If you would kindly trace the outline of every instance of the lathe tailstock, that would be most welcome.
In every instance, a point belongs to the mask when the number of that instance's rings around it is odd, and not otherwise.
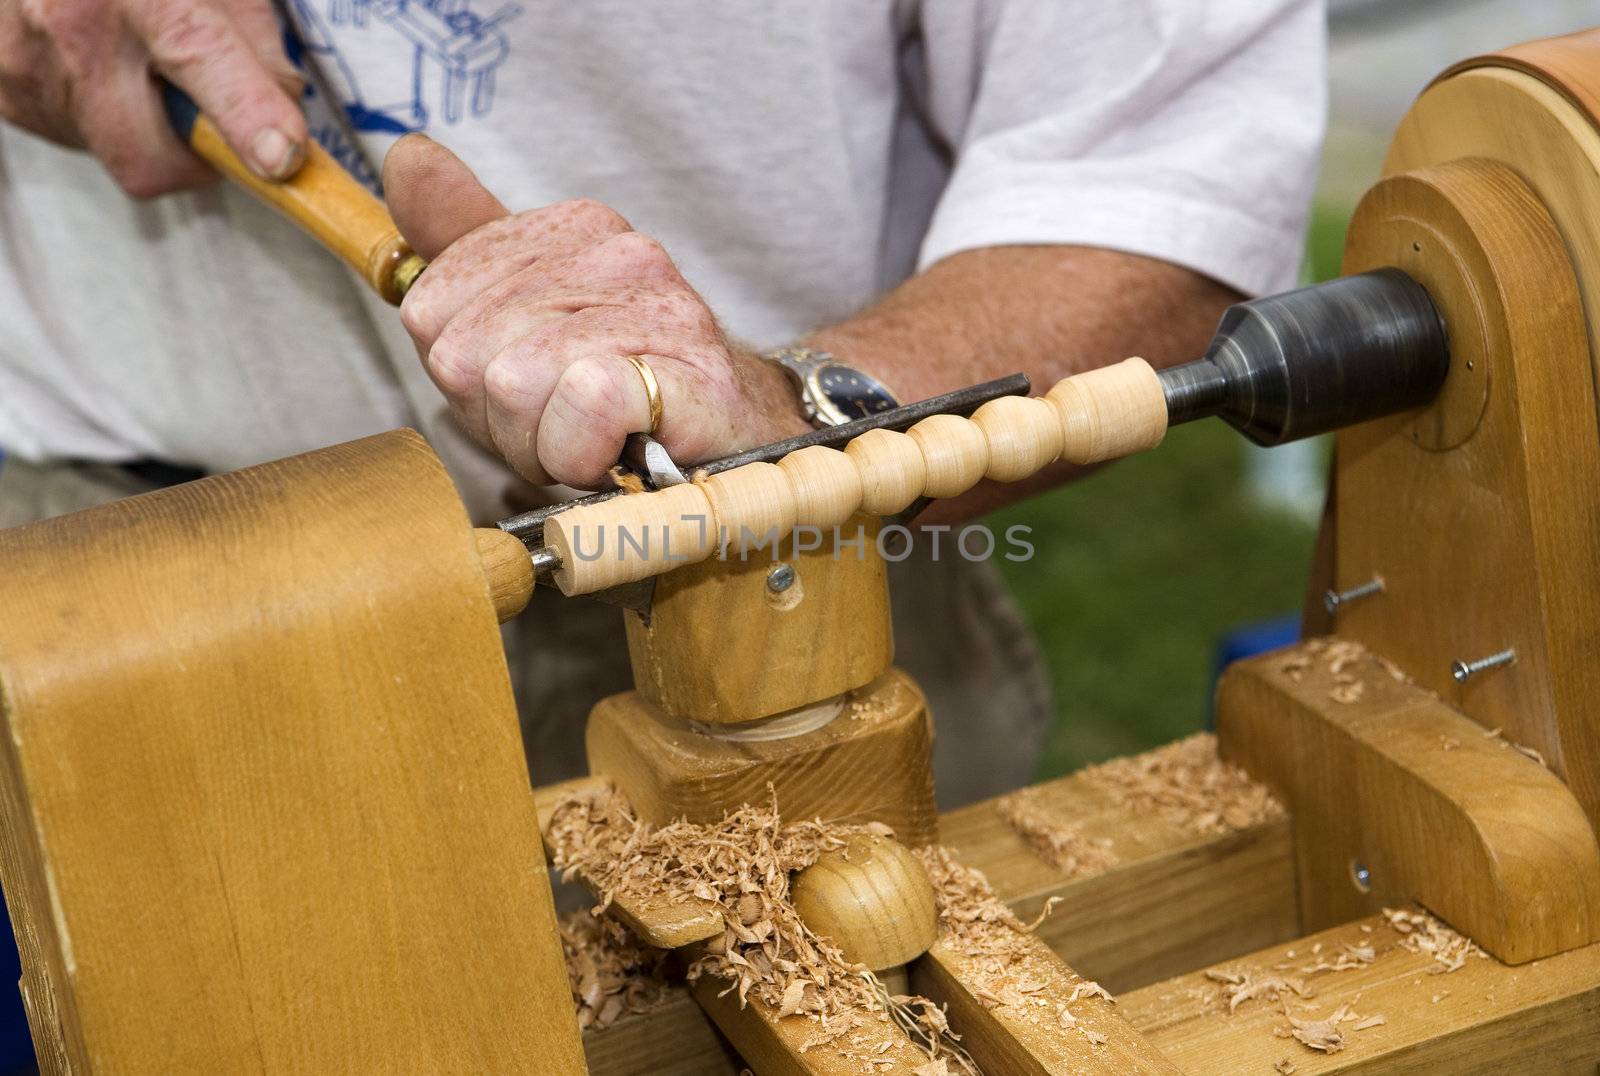
[[[1341,282],[1234,308],[1203,360],[1161,372],[1134,358],[1049,388],[761,459],[651,492],[586,501],[533,523],[474,533],[437,460],[403,430],[0,534],[1,879],[19,938],[30,1023],[46,1071],[416,1070],[630,1073],[862,1073],[1594,1071],[1600,1050],[1600,411],[1600,31],[1521,46],[1452,68],[1418,98],[1351,226]],[[1061,458],[1088,463],[1156,447],[1169,424],[1213,414],[1264,443],[1340,428],[1309,641],[1229,667],[1219,687],[1216,741],[1201,736],[940,816],[933,808],[930,720],[917,685],[892,665],[881,518],[989,479],[1016,481]],[[592,777],[530,792],[496,624],[527,607],[538,579],[572,596],[623,589],[636,692],[595,702],[587,733]],[[557,934],[545,854],[603,895],[598,942]],[[649,964],[648,986],[606,964],[601,950]],[[861,534],[845,555],[802,534]]]

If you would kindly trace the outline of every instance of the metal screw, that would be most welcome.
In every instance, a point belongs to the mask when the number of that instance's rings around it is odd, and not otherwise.
[[[1509,648],[1492,655],[1469,662],[1457,661],[1453,662],[1451,668],[1452,675],[1457,682],[1464,683],[1472,676],[1483,671],[1513,664],[1517,658],[1514,649]]]
[[[1371,873],[1368,867],[1358,860],[1352,860],[1350,866],[1351,876],[1354,883],[1361,892],[1369,892],[1371,887]]]
[[[1343,591],[1328,590],[1323,597],[1325,608],[1330,615],[1335,613],[1340,606],[1384,591],[1385,585],[1381,577],[1376,576],[1367,582]]]
[[[781,563],[774,566],[768,573],[766,584],[769,590],[774,593],[782,593],[792,586],[796,578],[796,572],[790,564]]]

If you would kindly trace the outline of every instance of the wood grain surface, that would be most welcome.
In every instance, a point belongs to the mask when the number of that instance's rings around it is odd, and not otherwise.
[[[1217,717],[1222,753],[1274,788],[1290,807],[1296,823],[1295,849],[1303,923],[1311,930],[1354,918],[1386,905],[1417,900],[1508,963],[1521,963],[1600,940],[1600,848],[1578,802],[1555,775],[1420,687],[1399,681],[1373,657],[1300,647],[1235,663],[1225,673],[1218,692]],[[1363,887],[1354,876],[1354,864],[1366,866],[1370,877]]]
[[[415,433],[399,431],[0,533],[0,692],[4,889],[22,949],[28,1004],[45,1066],[82,1072],[504,1070],[583,1071],[521,741],[493,607],[467,517],[440,462]]]
[[[1392,263],[1416,274],[1433,295],[1450,329],[1455,360],[1451,380],[1469,376],[1458,392],[1448,382],[1433,419],[1401,416],[1344,430],[1338,440],[1337,584],[1340,590],[1379,576],[1385,592],[1339,610],[1337,632],[1369,646],[1476,721],[1538,751],[1571,787],[1593,822],[1600,821],[1600,664],[1594,660],[1593,597],[1600,592],[1600,445],[1582,298],[1561,234],[1517,170],[1472,160],[1422,168],[1384,181],[1365,198],[1352,222],[1344,269],[1353,272]],[[1432,88],[1416,108],[1453,105],[1426,130],[1431,132],[1464,109],[1492,117],[1494,97],[1460,94],[1453,80]],[[1457,683],[1451,665],[1514,649],[1515,664]],[[1474,71],[1459,76],[1493,88],[1490,72]],[[1470,382],[1479,373],[1488,377],[1481,389]]]
[[[885,560],[873,550],[879,530],[878,519],[858,514],[841,525],[841,531],[860,540],[855,550],[837,551],[831,537],[808,544],[786,531],[777,545],[747,558],[697,563],[657,579],[648,619],[633,611],[624,616],[634,683],[643,697],[673,717],[713,725],[740,724],[793,710],[860,688],[886,673],[894,655]],[[779,592],[767,585],[772,570],[781,564],[792,571],[792,583]]]
[[[644,821],[660,825],[682,817],[694,822],[716,822],[745,803],[765,803],[775,796],[782,818],[794,820],[818,818],[849,823],[883,822],[905,843],[918,847],[937,838],[937,821],[931,771],[932,726],[922,694],[905,672],[891,668],[885,675],[853,694],[840,715],[815,731],[777,739],[746,741],[714,738],[674,719],[632,692],[605,699],[592,710],[585,735],[591,772],[613,780]]]
[[[1491,958],[1469,957],[1458,970],[1441,975],[1432,956],[1399,947],[1400,937],[1382,916],[1371,916],[1120,996],[1118,1010],[1183,1072],[1196,1074],[1293,1072],[1295,1076],[1335,1073],[1390,1074],[1445,1073],[1466,1076],[1512,1073],[1593,1073],[1600,1058],[1600,946],[1590,946],[1514,968]],[[1382,1016],[1383,1022],[1357,1032],[1354,1020],[1339,1025],[1345,1043],[1338,1052],[1320,1053],[1287,1036],[1290,1026],[1281,1006],[1268,1000],[1246,1001],[1230,1014],[1217,981],[1206,972],[1235,973],[1242,971],[1303,977],[1311,998],[1286,997],[1288,1013],[1302,1019],[1328,1016],[1347,1004],[1360,1017]],[[1345,946],[1374,949],[1375,960],[1348,970],[1304,976],[1299,970],[1342,952]]]

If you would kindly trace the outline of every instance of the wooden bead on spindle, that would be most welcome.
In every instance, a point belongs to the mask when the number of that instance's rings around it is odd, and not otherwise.
[[[1168,424],[1164,392],[1156,372],[1142,358],[1129,358],[1119,363],[1070,377],[1057,383],[1045,396],[1058,413],[1063,435],[1062,460],[1082,464],[1115,459],[1160,445]]]
[[[972,488],[983,476],[989,465],[989,445],[982,429],[969,420],[953,414],[936,414],[920,421],[909,429],[908,434],[917,442],[925,461],[924,495],[936,498],[954,497]]]
[[[715,549],[715,525],[710,500],[698,484],[688,483],[653,492],[619,496],[593,505],[568,509],[545,521],[544,542],[562,558],[554,574],[556,585],[568,596],[586,594],[657,575],[672,568],[706,559]]]
[[[830,528],[843,523],[861,507],[862,481],[856,463],[842,451],[814,444],[787,455],[776,463],[788,479],[794,502],[797,523],[803,526]]]
[[[861,510],[874,515],[892,515],[906,508],[923,493],[926,474],[926,465],[916,440],[904,433],[874,428],[847,443],[845,452],[856,465],[861,478],[862,488]]]
[[[1030,476],[1060,456],[1063,440],[1061,425],[1053,407],[1043,399],[1017,396],[1006,396],[986,401],[972,416],[972,423],[982,430],[987,440],[989,456],[985,476],[995,481],[1010,482]]]
[[[718,555],[724,557],[759,548],[774,548],[794,530],[797,521],[795,499],[788,476],[775,463],[755,462],[697,480],[710,502]]]

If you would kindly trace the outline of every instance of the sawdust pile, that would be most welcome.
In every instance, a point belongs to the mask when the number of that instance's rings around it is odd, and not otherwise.
[[[965,967],[964,978],[985,1007],[1005,1011],[1006,1017],[1035,1025],[1075,1031],[1094,1047],[1104,1046],[1108,1037],[1098,1017],[1085,1006],[1074,1008],[1082,999],[1099,998],[1112,1003],[1113,997],[1096,983],[1074,975],[1063,975],[1064,965],[1041,955],[1030,925],[1023,924],[995,894],[982,872],[959,864],[948,849],[935,846],[917,850],[933,884],[943,946],[961,957]]]
[[[1264,786],[1252,780],[1242,769],[1219,758],[1214,734],[1198,733],[1153,751],[1092,766],[1080,772],[1082,779],[1107,792],[1119,807],[1140,812],[1158,812],[1176,827],[1198,836],[1219,835],[1257,825],[1283,816],[1283,808]]]
[[[581,1030],[605,1029],[624,1016],[646,1013],[667,998],[667,985],[663,965],[668,953],[643,945],[628,929],[609,917],[579,911],[562,917],[559,926],[563,955]]]
[[[1090,838],[1084,835],[1080,824],[1062,821],[1055,817],[1040,803],[1037,791],[1025,790],[1001,798],[996,803],[996,809],[1007,823],[1042,859],[1069,879],[1098,874],[1120,863],[1108,838]]]
[[[1434,964],[1428,969],[1431,974],[1445,974],[1461,969],[1469,958],[1487,958],[1487,953],[1471,940],[1425,912],[1385,908],[1382,912],[1392,929],[1404,936],[1399,945],[1410,951],[1431,956]]]
[[[1295,648],[1282,662],[1280,670],[1298,684],[1308,671],[1316,671],[1317,665],[1334,681],[1327,692],[1330,700],[1344,704],[1353,704],[1363,697],[1366,689],[1365,680],[1351,671],[1365,661],[1375,664],[1392,679],[1400,683],[1410,683],[1409,677],[1393,662],[1372,653],[1356,642],[1328,637],[1314,638]]]
[[[889,997],[869,970],[847,961],[837,946],[805,925],[789,900],[790,874],[811,865],[824,853],[844,848],[851,836],[862,831],[890,835],[887,827],[805,822],[783,826],[774,801],[763,807],[746,805],[715,824],[676,823],[657,828],[637,820],[623,796],[609,785],[576,792],[556,807],[546,834],[554,864],[568,879],[579,874],[602,896],[592,915],[599,916],[616,901],[706,901],[718,906],[724,918],[724,933],[709,940],[685,972],[690,982],[709,974],[727,982],[742,1004],[751,996],[776,1010],[778,1016],[810,1018],[817,1027],[801,1044],[801,1052],[825,1045],[866,1072],[890,1070],[899,1063],[875,1053],[881,1038],[862,1033],[869,1020],[895,1024],[935,1062],[951,1062],[915,1076],[974,1071],[953,1041],[943,1011],[925,998]]]
[[[874,992],[857,967],[845,960],[838,948],[806,927],[789,901],[789,874],[811,865],[823,853],[843,848],[860,826],[826,826],[816,821],[781,827],[775,805],[742,807],[717,824],[702,825],[681,821],[657,828],[640,822],[614,787],[580,791],[554,811],[547,837],[554,851],[553,863],[568,878],[580,873],[600,895],[597,915],[621,897],[680,903],[694,899],[718,904],[725,918],[724,933],[706,943],[706,954],[687,969],[691,980],[707,973],[728,979],[742,1002],[750,993],[787,1015],[798,1013],[832,1016],[852,1009],[878,1007]]]

